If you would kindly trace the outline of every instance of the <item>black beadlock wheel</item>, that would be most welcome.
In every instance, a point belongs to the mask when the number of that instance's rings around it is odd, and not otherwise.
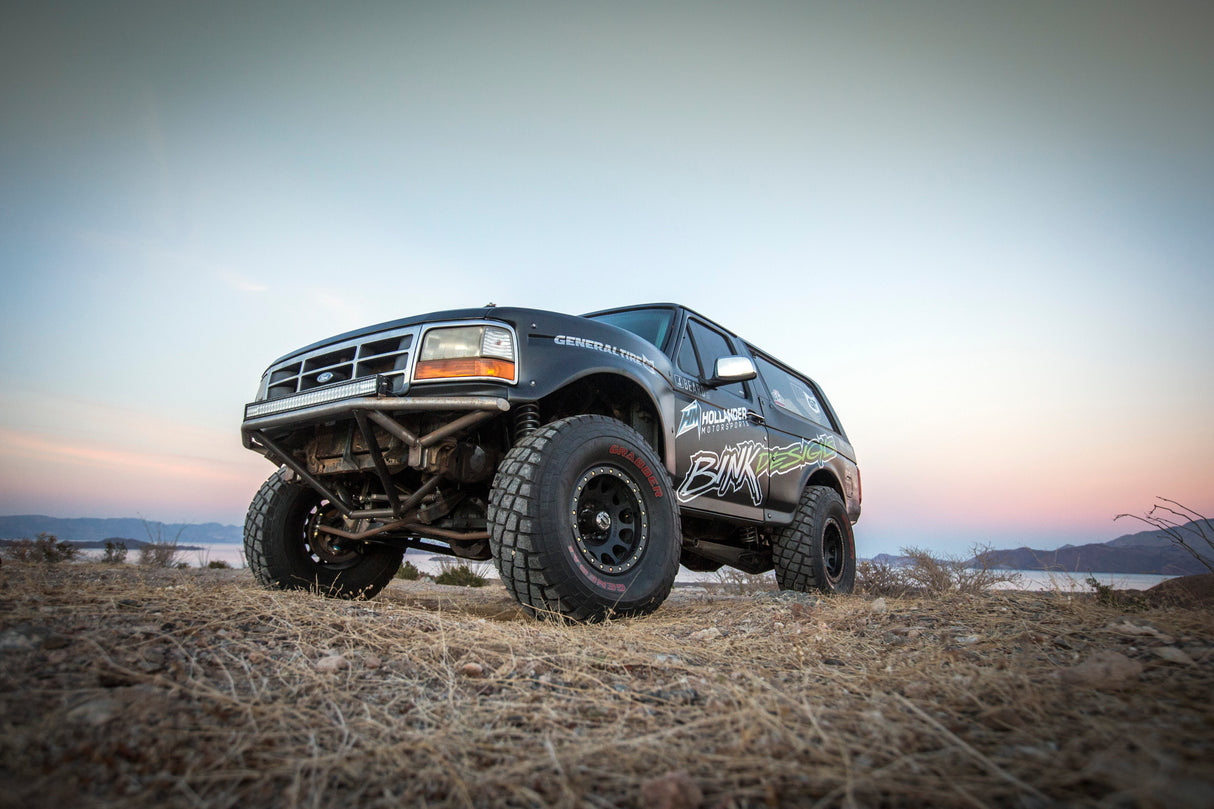
[[[491,551],[504,584],[531,615],[593,622],[609,616],[636,616],[654,611],[668,596],[678,569],[681,538],[679,516],[665,469],[654,451],[637,432],[613,418],[585,415],[566,418],[542,427],[518,442],[502,461],[492,487],[488,511]]]
[[[821,486],[807,486],[803,493],[792,523],[777,533],[773,542],[773,559],[777,581],[781,589],[805,592],[816,591],[845,594],[853,592],[856,569],[854,537],[843,500],[834,489]]]
[[[340,513],[309,486],[287,480],[287,470],[281,469],[264,483],[250,505],[244,529],[245,557],[260,584],[278,589],[314,589],[328,596],[342,598],[371,598],[386,586],[399,568],[403,555],[401,551],[365,543],[350,543],[319,530],[323,525],[340,525]]]

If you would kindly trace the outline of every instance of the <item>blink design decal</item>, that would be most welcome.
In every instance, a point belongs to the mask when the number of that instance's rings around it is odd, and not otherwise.
[[[765,456],[767,449],[761,442],[748,441],[726,447],[719,453],[707,450],[701,450],[692,455],[690,468],[675,493],[680,502],[686,503],[714,491],[717,497],[723,497],[746,486],[755,505],[762,502],[762,492],[757,472],[760,456]]]
[[[654,361],[647,357],[628,350],[599,341],[579,337],[563,335],[558,335],[553,338],[556,345],[582,348],[599,351],[621,357],[644,367],[650,371],[656,373]]]
[[[838,455],[833,437],[826,434],[821,434],[811,441],[803,439],[782,447],[774,447],[769,451],[767,469],[759,468],[759,474],[766,473],[773,476],[787,474],[815,464],[820,467]]]
[[[755,506],[761,505],[763,497],[760,479],[764,476],[785,475],[809,466],[823,466],[838,455],[833,436],[822,434],[812,440],[801,439],[789,445],[770,448],[757,441],[748,441],[724,447],[720,452],[701,450],[691,455],[691,465],[676,491],[677,500],[686,503],[706,494],[713,493],[720,499],[745,488]]]
[[[681,416],[676,438],[694,429],[698,436],[731,429],[747,421],[748,410],[744,407],[725,409],[721,409],[709,407],[701,408],[699,401],[694,401],[681,410]]]

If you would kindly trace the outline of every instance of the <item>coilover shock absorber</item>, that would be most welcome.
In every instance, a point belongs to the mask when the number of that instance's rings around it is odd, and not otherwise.
[[[516,441],[534,432],[541,424],[538,403],[527,403],[517,406],[515,414],[515,437]]]

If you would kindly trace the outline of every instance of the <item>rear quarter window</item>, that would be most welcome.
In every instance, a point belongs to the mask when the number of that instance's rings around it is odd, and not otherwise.
[[[811,385],[797,376],[759,355],[754,355],[758,371],[769,391],[773,404],[785,411],[831,430],[835,430],[830,418]]]

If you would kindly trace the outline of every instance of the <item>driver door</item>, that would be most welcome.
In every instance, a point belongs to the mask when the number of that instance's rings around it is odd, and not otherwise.
[[[746,354],[725,334],[699,319],[689,318],[680,336],[675,355],[676,395],[680,412],[675,438],[676,460],[676,496],[684,508],[749,519],[762,519],[762,507],[767,495],[768,475],[758,473],[768,453],[767,430],[755,409],[753,388],[745,381],[714,386],[711,382],[719,358]]]

